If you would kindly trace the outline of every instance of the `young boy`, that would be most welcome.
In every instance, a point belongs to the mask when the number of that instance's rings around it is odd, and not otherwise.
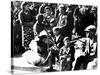
[[[65,37],[63,41],[64,42],[64,46],[60,49],[59,57],[60,55],[60,70],[62,71],[67,70],[71,70],[71,61],[70,63],[71,59],[70,48],[70,41],[68,37]]]

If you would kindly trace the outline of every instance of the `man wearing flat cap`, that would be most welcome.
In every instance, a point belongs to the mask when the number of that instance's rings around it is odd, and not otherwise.
[[[96,59],[97,61],[97,36],[95,35],[96,31],[96,29],[95,25],[90,25],[85,29],[86,35],[86,39],[87,43],[86,41],[86,47],[85,51],[89,52],[88,53],[87,57],[88,61],[87,69],[94,69],[93,66],[97,67],[96,66],[97,62],[95,62]],[[94,62],[96,63],[94,66]],[[91,63],[92,63],[92,64],[91,65]]]

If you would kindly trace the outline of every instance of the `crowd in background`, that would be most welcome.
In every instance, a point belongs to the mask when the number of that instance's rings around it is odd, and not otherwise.
[[[22,52],[33,49],[29,47],[31,46],[36,46],[35,48],[37,49],[37,53],[39,53],[41,57],[45,58],[45,61],[41,64],[42,63],[38,63],[38,65],[44,65],[48,63],[49,62],[50,69],[53,69],[53,66],[55,63],[60,61],[61,68],[59,69],[64,70],[79,70],[81,66],[81,64],[83,65],[82,69],[86,69],[89,62],[94,62],[94,59],[97,58],[97,8],[96,6],[82,5],[61,4],[53,3],[31,2],[11,1],[11,23],[12,31],[11,33],[13,34],[12,39],[13,39],[12,44],[13,45],[12,49],[12,56],[13,56]],[[35,44],[37,45],[32,45],[33,44],[31,43]],[[32,43],[34,42],[36,42],[37,43]],[[81,51],[81,53],[78,52]],[[54,59],[57,58],[56,60]]]

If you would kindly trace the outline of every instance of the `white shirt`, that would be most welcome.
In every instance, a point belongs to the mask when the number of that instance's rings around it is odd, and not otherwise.
[[[57,37],[56,35],[56,42],[57,42],[60,36],[59,34]]]

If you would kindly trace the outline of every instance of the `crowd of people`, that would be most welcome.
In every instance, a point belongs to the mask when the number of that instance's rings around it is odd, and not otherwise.
[[[11,3],[11,20],[12,32],[14,35],[14,37],[11,37],[14,39],[13,43],[14,45],[13,46],[12,57],[15,52],[15,54],[21,51],[22,50],[26,52],[23,55],[23,57],[27,58],[27,61],[32,64],[34,63],[37,66],[43,66],[47,65],[50,67],[49,70],[52,70],[54,65],[58,62],[60,66],[60,71],[71,70],[77,70],[84,69],[82,70],[89,69],[95,69],[97,66],[97,8],[96,6],[82,5],[61,4],[54,3],[30,2],[26,2],[16,1]]]

